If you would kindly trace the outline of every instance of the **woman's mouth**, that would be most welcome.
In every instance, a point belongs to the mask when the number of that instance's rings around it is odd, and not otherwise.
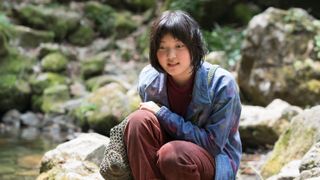
[[[174,67],[180,64],[178,63],[168,63],[168,67]]]

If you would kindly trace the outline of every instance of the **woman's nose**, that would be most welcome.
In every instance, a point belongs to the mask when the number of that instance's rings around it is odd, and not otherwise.
[[[167,55],[168,59],[171,59],[176,58],[176,53],[174,49],[168,49],[167,51]]]

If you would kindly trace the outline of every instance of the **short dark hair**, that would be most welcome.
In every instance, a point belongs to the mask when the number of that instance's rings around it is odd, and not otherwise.
[[[171,34],[175,38],[176,38],[182,42],[186,45],[190,53],[191,59],[191,63],[193,66],[193,71],[196,71],[201,65],[203,61],[203,57],[206,55],[206,50],[201,32],[198,24],[190,15],[185,12],[180,10],[174,11],[166,11],[162,13],[162,15],[155,20],[151,28],[150,43],[150,49],[149,56],[150,62],[153,67],[160,72],[165,72],[159,63],[157,56],[157,51],[159,47],[160,43],[162,37],[167,34]]]

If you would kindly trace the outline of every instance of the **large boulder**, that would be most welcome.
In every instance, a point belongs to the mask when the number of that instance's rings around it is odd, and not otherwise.
[[[272,152],[268,159],[262,168],[262,174],[264,177],[268,177],[278,173],[283,166],[292,160],[301,159],[316,142],[319,141],[320,133],[320,106],[316,106],[312,108],[304,110],[303,112],[293,118],[291,122],[290,127],[281,135],[279,139],[276,143]]]
[[[265,12],[254,17],[250,22],[246,31],[246,35],[242,50],[242,57],[238,73],[238,81],[242,94],[243,99],[251,103],[261,105],[266,105],[276,98],[280,98],[294,105],[304,106],[309,105],[316,105],[320,103],[320,60],[320,21],[315,19],[302,9],[293,8],[286,11],[269,7]]]
[[[118,83],[113,82],[96,90],[85,98],[80,106],[74,110],[74,114],[78,121],[81,127],[93,129],[94,131],[105,135],[109,135],[110,129],[120,122],[128,115],[133,111],[137,109],[140,101],[139,96],[135,93],[130,93],[133,91],[129,91],[124,87]]]
[[[83,180],[87,179],[98,180],[103,180],[103,179],[99,172],[99,167],[104,155],[105,145],[109,143],[109,138],[95,133],[91,133],[87,134],[83,133],[76,138],[72,140],[59,145],[54,149],[45,153],[42,159],[40,170],[40,174],[36,180],[57,179],[64,179],[69,180],[76,179]]]
[[[281,134],[286,130],[290,123],[291,118],[296,115],[303,111],[298,107],[292,106],[286,102],[279,99],[275,99],[266,107],[257,106],[243,105],[242,111],[240,119],[240,125],[239,129],[244,148],[249,147],[253,148],[260,147],[265,147],[269,145],[273,145],[278,139]]]

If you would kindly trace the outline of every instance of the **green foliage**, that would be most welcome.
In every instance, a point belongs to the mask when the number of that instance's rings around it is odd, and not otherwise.
[[[82,115],[83,115],[87,112],[89,111],[93,111],[97,110],[97,105],[93,103],[85,102],[83,103],[82,104],[79,110]]]
[[[149,33],[144,33],[140,34],[137,38],[137,49],[140,53],[142,57],[143,60],[147,60],[149,56]],[[148,32],[151,30],[149,29],[147,30],[145,31]]]
[[[138,9],[140,10],[140,9],[144,10],[146,9],[155,7],[156,3],[156,0],[132,0],[128,1],[125,1],[128,3],[133,4],[131,5]]]
[[[11,22],[10,21],[5,14],[4,14],[0,12],[0,25],[3,26],[7,27],[11,26]]]
[[[167,0],[165,3],[165,8],[169,10],[182,10],[187,12],[191,14],[195,19],[199,20],[199,18],[203,16],[203,12],[205,12],[200,9],[201,7],[201,1],[196,0]]]
[[[233,11],[235,18],[236,19],[242,23],[242,24],[246,24],[251,20],[254,15],[258,14],[261,10],[256,6],[245,3],[240,3],[236,4]]]
[[[2,14],[0,11],[0,56],[3,56],[1,57],[8,55],[10,53],[10,49],[8,45],[8,42],[9,40],[12,35],[12,26],[9,20],[5,14]]]
[[[205,31],[203,32],[204,38],[207,44],[207,47],[209,51],[225,51],[227,55],[228,59],[228,65],[230,66],[234,66],[241,56],[241,51],[240,53],[241,48],[241,44],[244,38],[244,32],[241,30],[234,29],[229,27],[221,27],[217,25],[213,31]]]
[[[19,76],[20,77],[22,77],[31,72],[32,68],[32,60],[25,57],[21,55],[12,53],[11,55],[1,59],[0,64],[0,74],[15,74]]]

